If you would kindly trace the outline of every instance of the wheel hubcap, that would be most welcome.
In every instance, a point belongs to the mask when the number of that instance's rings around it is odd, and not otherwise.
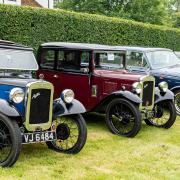
[[[70,129],[67,124],[59,124],[56,131],[57,131],[57,138],[63,140],[65,140],[69,138],[70,134]]]

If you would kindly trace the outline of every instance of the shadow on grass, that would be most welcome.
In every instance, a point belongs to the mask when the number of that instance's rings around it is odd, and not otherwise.
[[[83,116],[86,122],[87,126],[87,127],[92,129],[93,128],[97,129],[104,130],[108,131],[108,129],[106,125],[105,119],[105,115],[104,114],[94,113],[87,113],[89,114],[84,114]]]
[[[107,128],[105,120],[105,116],[104,114],[94,113],[87,113],[89,114],[84,114],[83,116],[86,122],[88,127],[94,128],[98,129],[105,130],[109,131],[108,126]],[[143,121],[142,120],[142,124],[140,132],[141,130],[144,131],[151,131],[152,128],[156,128],[155,127],[146,125],[147,124]]]

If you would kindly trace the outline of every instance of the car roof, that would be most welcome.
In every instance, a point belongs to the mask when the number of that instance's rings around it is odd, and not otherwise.
[[[33,50],[33,49],[28,47],[21,44],[16,43],[11,41],[1,40],[0,41],[0,48],[10,48],[14,49],[29,50]]]
[[[89,50],[91,51],[96,50],[113,51],[117,51],[117,50],[114,46],[106,45],[95,44],[81,43],[77,43],[61,42],[47,42],[49,43],[45,43],[41,45],[41,47],[50,48],[57,48],[55,47],[65,49],[67,48],[68,49],[85,50]]]
[[[95,44],[83,43],[79,43],[61,42],[49,42],[41,45],[41,47],[53,48],[57,47],[58,48],[71,49],[88,50],[109,50],[118,51],[128,51],[126,50],[137,51],[145,52],[154,51],[172,51],[171,49],[163,48],[146,47],[132,46],[115,46],[107,45]]]
[[[114,47],[118,49],[116,50],[121,50],[128,51],[126,50],[133,51],[139,51],[144,52],[159,51],[173,51],[171,49],[163,48],[158,48],[150,47],[146,47],[132,46],[116,46]]]

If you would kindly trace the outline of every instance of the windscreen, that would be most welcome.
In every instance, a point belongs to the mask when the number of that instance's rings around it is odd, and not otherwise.
[[[3,70],[9,70],[7,69],[16,70],[37,70],[38,68],[38,66],[35,57],[33,53],[33,51],[22,50],[12,49],[1,49],[0,47],[0,69]]]
[[[118,70],[124,68],[123,65],[123,56],[125,55],[120,52],[108,51],[110,52],[103,52],[99,51],[101,52],[95,52],[95,67],[98,69],[109,69]]]
[[[146,55],[153,69],[161,68],[169,66],[173,66],[179,64],[180,64],[180,61],[174,53],[175,52],[169,51],[153,51],[151,52],[147,52]]]

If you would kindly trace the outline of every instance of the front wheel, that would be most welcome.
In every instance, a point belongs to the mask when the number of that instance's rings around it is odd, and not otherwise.
[[[22,139],[20,130],[18,125],[16,121],[14,120],[12,120],[5,116],[1,114],[0,115],[0,166],[5,167],[11,167],[17,160],[19,156],[21,150],[22,144]]]
[[[174,101],[175,104],[176,112],[179,116],[180,114],[180,90],[176,90],[174,93],[175,97],[174,96],[175,99],[175,103]]]
[[[155,105],[153,110],[154,116],[153,118],[149,119],[145,119],[145,121],[147,125],[151,125],[162,128],[166,128],[167,129],[171,127],[174,123],[176,119],[176,110],[173,102],[171,101],[162,101],[164,102],[160,102]]]
[[[87,136],[87,129],[86,124],[84,118],[80,115],[73,115],[69,116],[59,117],[57,119],[53,121],[54,126],[55,124],[57,136],[57,140],[49,142],[46,142],[46,143],[49,148],[58,152],[62,152],[70,154],[75,154],[81,151],[86,142]]]
[[[108,105],[106,111],[106,123],[111,132],[118,135],[128,137],[134,137],[139,131],[141,127],[141,114],[137,107],[129,101],[125,99],[121,99],[119,98],[111,101]]]

